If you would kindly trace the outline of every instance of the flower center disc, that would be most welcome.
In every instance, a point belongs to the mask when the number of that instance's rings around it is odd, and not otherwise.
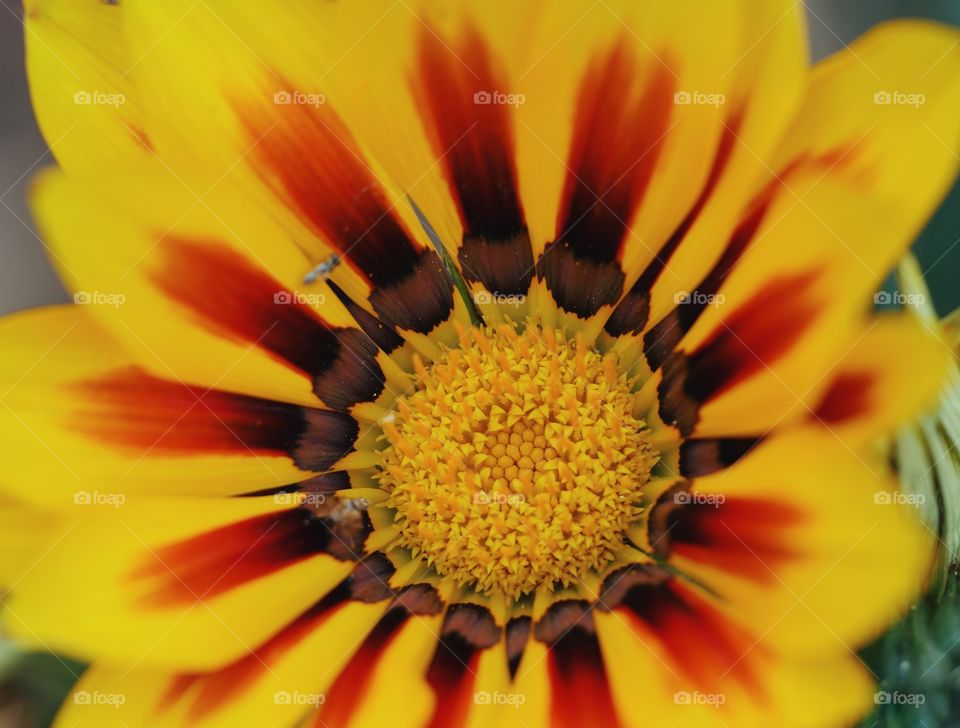
[[[603,357],[555,331],[530,325],[521,332],[506,323],[496,328],[474,328],[459,348],[451,349],[422,376],[415,391],[398,401],[395,420],[383,424],[389,445],[383,450],[379,484],[390,494],[386,505],[394,510],[402,545],[434,567],[439,574],[482,592],[497,592],[514,598],[545,585],[568,585],[612,560],[623,543],[623,530],[637,517],[641,491],[656,460],[645,423],[633,415],[635,397],[625,374],[618,372],[613,354]]]

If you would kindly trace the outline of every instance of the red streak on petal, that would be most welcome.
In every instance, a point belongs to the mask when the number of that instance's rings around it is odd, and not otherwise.
[[[681,245],[692,227],[713,196],[731,157],[742,121],[742,112],[737,112],[726,125],[717,148],[713,164],[707,180],[698,198],[681,223],[648,264],[628,293],[617,306],[604,327],[614,337],[628,332],[640,334],[648,322],[651,290],[667,266],[668,262]]]
[[[281,656],[294,647],[313,631],[322,627],[346,602],[335,593],[331,598],[326,598],[285,627],[254,651],[224,668],[215,672],[182,674],[174,678],[157,708],[158,712],[168,710],[190,693],[194,693],[190,698],[189,717],[198,721],[213,713],[252,686]]]
[[[600,646],[595,634],[579,626],[570,630],[554,643],[548,654],[548,671],[551,684],[551,725],[561,728],[579,728],[583,726],[608,726],[615,728],[621,724],[614,705]]]
[[[465,234],[481,235],[488,239],[502,240],[519,233],[525,226],[517,188],[513,137],[510,114],[515,108],[506,103],[510,91],[506,77],[494,68],[494,61],[480,34],[471,27],[467,29],[461,42],[456,43],[456,53],[434,31],[424,27],[419,40],[418,74],[414,80],[414,90],[426,111],[425,118],[434,151],[444,168],[453,199],[457,205]]]
[[[473,700],[473,688],[482,650],[475,648],[464,640],[456,639],[448,639],[440,642],[427,674],[427,681],[435,693],[437,700],[428,728],[444,728],[462,725],[468,714]]]
[[[629,609],[621,610],[644,641],[652,640],[660,643],[679,672],[683,683],[679,687],[684,690],[698,690],[709,693],[722,693],[724,680],[735,679],[750,690],[755,697],[762,700],[764,693],[762,684],[749,659],[743,659],[752,648],[763,651],[761,646],[754,646],[754,640],[692,590],[673,579],[667,584],[643,589],[629,600]]]
[[[191,311],[202,326],[216,334],[244,344],[257,345],[278,360],[309,376],[319,375],[336,356],[339,348],[338,342],[326,323],[314,309],[301,301],[278,280],[225,245],[211,240],[188,240],[167,236],[161,242],[163,265],[150,273],[151,280],[166,294]]]
[[[144,606],[161,607],[193,603],[199,600],[211,599],[323,551],[330,537],[329,531],[305,509],[294,509],[275,513],[269,513],[224,526],[158,549],[146,557],[146,562],[129,573],[129,581],[146,582],[152,587],[139,599]]]
[[[473,687],[481,653],[476,651],[469,659],[467,665],[445,675],[437,675],[429,682],[435,693],[437,700],[428,728],[446,728],[452,726],[463,725],[473,702]]]
[[[394,608],[379,621],[338,676],[328,692],[327,698],[317,717],[316,726],[348,726],[351,717],[369,693],[372,685],[373,674],[377,664],[408,619],[410,613],[401,608]]]
[[[605,57],[596,59],[584,76],[578,96],[577,113],[567,164],[570,171],[566,179],[557,225],[557,238],[570,244],[579,256],[602,262],[616,259],[629,223],[651,180],[663,145],[673,104],[674,79],[663,63],[647,64],[648,74],[639,93],[635,90],[645,63],[638,59],[627,38],[616,44]]]
[[[874,374],[870,372],[845,372],[836,377],[832,382],[816,407],[812,416],[815,420],[828,425],[838,424],[869,412],[872,401],[871,394],[876,383]]]
[[[796,529],[807,520],[806,514],[790,504],[770,500],[731,498],[720,504],[696,503],[686,504],[671,514],[671,521],[674,525],[669,536],[673,551],[681,556],[764,583],[776,583],[778,568],[788,561],[803,556],[797,545]]]
[[[134,366],[70,385],[71,395],[81,395],[82,401],[70,415],[68,425],[85,436],[115,444],[140,454],[152,452],[200,455],[261,453],[268,454],[287,454],[296,444],[303,427],[303,409],[297,406],[249,396],[202,388],[155,377]]]
[[[644,350],[651,368],[656,371],[667,361],[685,335],[693,326],[706,307],[706,296],[716,294],[754,241],[774,199],[773,195],[774,185],[770,186],[757,197],[749,210],[733,231],[719,258],[704,278],[693,290],[692,302],[678,305],[666,316],[649,329],[644,336]]]
[[[328,104],[289,103],[270,105],[269,110],[253,104],[236,104],[236,111],[240,122],[248,133],[254,166],[267,182],[313,231],[345,257],[345,262],[379,288],[401,280],[412,272],[419,258],[419,250],[395,214],[383,188],[375,177],[348,128]]]
[[[788,352],[812,323],[823,308],[823,304],[812,295],[812,288],[820,276],[818,270],[792,276],[777,278],[765,285],[723,323],[702,346],[690,356],[685,390],[698,402],[705,402],[774,363]]]

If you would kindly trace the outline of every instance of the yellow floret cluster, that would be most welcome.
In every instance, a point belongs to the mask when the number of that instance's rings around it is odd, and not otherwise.
[[[568,586],[612,560],[623,541],[623,531],[637,517],[641,491],[656,460],[646,423],[634,415],[635,399],[627,375],[618,371],[614,355],[603,356],[553,329],[507,324],[472,329],[458,348],[449,349],[423,375],[414,391],[399,400],[393,417],[382,424],[389,445],[383,450],[379,484],[390,495],[385,505],[394,510],[400,545],[447,577],[479,591],[517,597],[544,587]]]

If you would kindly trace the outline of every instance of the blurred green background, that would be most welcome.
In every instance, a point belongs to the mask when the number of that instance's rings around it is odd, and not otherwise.
[[[23,67],[21,9],[14,0],[0,0],[0,95],[4,100],[0,115],[0,314],[69,299],[48,265],[25,205],[26,187],[34,170],[53,164],[33,121]],[[940,602],[929,600],[919,605],[901,626],[864,653],[869,665],[880,677],[883,690],[922,691],[929,696],[924,709],[883,707],[863,724],[868,728],[907,726],[934,728],[960,725],[960,610],[954,585]],[[61,697],[83,669],[81,665],[47,655],[19,656],[0,642],[0,728],[30,728],[48,725]],[[807,0],[812,56],[818,59],[837,50],[877,22],[894,17],[926,17],[960,26],[960,0]],[[915,251],[930,284],[938,311],[944,315],[960,305],[960,188],[958,184],[917,242]]]

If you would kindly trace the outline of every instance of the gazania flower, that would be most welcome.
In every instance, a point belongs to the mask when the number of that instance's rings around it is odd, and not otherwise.
[[[23,643],[92,662],[60,714],[61,725],[543,726],[843,724],[872,705],[872,679],[853,651],[878,633],[917,595],[929,573],[930,539],[911,508],[903,508],[870,444],[935,397],[947,353],[913,318],[868,316],[872,294],[953,180],[960,129],[960,51],[954,31],[914,21],[878,28],[848,50],[808,71],[800,9],[790,2],[327,3],[123,2],[27,3],[28,58],[38,117],[62,169],[38,181],[34,207],[52,256],[80,304],[26,313],[3,322],[4,487],[9,499],[44,509],[58,526],[10,578],[6,629]]]

